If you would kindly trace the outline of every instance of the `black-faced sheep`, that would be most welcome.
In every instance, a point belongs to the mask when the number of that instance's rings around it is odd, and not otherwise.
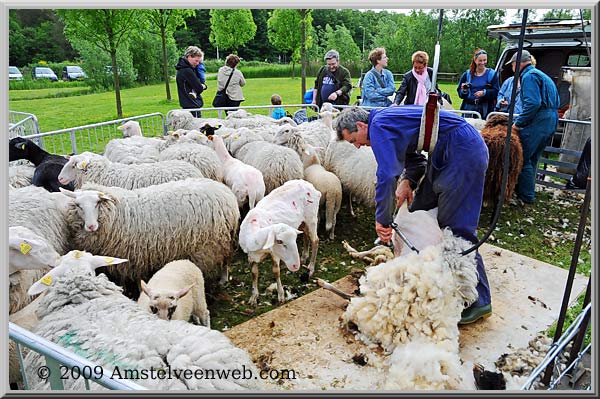
[[[9,161],[21,159],[26,159],[33,163],[36,168],[32,180],[32,184],[36,186],[43,187],[47,190],[53,192],[58,192],[60,187],[73,191],[73,184],[61,185],[58,180],[58,176],[62,168],[67,162],[67,158],[59,155],[50,154],[38,146],[31,140],[20,137],[15,137],[9,141]]]

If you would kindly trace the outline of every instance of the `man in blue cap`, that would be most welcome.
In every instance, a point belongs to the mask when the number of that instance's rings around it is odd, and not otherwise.
[[[455,235],[474,243],[478,241],[476,233],[482,204],[484,181],[488,163],[488,149],[479,132],[461,117],[448,111],[439,110],[434,137],[425,139],[424,145],[422,124],[423,106],[410,105],[367,111],[358,107],[347,108],[335,119],[338,140],[346,140],[358,148],[363,145],[371,146],[378,165],[375,195],[376,207],[376,233],[383,242],[391,241],[394,206],[408,201],[411,211],[438,208],[438,223],[441,228],[449,227]],[[481,255],[476,253],[478,280],[478,300],[463,311],[459,324],[468,324],[491,315],[492,311],[490,290]],[[424,148],[429,151],[428,159],[420,152]]]

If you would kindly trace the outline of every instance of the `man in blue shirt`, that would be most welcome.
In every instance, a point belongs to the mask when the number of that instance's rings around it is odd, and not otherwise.
[[[378,165],[375,195],[376,207],[376,233],[383,242],[391,241],[394,206],[400,206],[407,200],[411,211],[438,208],[438,223],[441,228],[449,227],[455,235],[474,243],[478,241],[476,233],[482,204],[484,180],[488,162],[488,149],[479,132],[460,116],[443,110],[439,110],[439,127],[437,141],[429,153],[428,161],[419,151],[418,146],[423,106],[410,105],[367,111],[357,107],[346,109],[335,119],[338,139],[348,141],[358,148],[363,145],[371,146]],[[481,255],[476,253],[478,280],[477,290],[479,295],[477,301],[464,311],[459,324],[468,324],[491,315],[491,295]]]
[[[528,204],[533,203],[535,198],[535,176],[540,157],[545,147],[556,130],[558,122],[558,110],[560,103],[557,87],[550,77],[532,65],[531,55],[527,50],[523,50],[520,67],[522,71],[520,75],[521,87],[520,95],[522,107],[521,111],[514,121],[513,128],[519,134],[523,152],[523,166],[516,185],[516,190],[517,201]],[[515,69],[517,52],[507,63],[513,64],[513,70]]]

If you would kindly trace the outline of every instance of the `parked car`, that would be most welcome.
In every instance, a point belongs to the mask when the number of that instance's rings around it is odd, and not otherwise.
[[[32,75],[33,79],[49,79],[52,81],[58,81],[58,78],[52,69],[48,67],[35,67],[33,70]]]
[[[87,76],[80,66],[64,66],[62,72],[62,79],[67,81],[80,80],[87,78]]]
[[[23,78],[22,74],[18,68],[14,66],[9,66],[9,80],[22,80]]]
[[[527,50],[537,61],[536,67],[553,79],[558,88],[560,99],[560,108],[563,109],[570,103],[569,82],[563,79],[563,67],[591,67],[590,55],[591,47],[591,21],[583,21],[583,30],[581,20],[546,20],[541,22],[533,22],[527,23],[524,38],[523,48]],[[515,24],[493,25],[487,27],[488,36],[499,39],[507,44],[499,58],[495,69],[499,73],[501,85],[504,80],[513,75],[511,66],[506,63],[518,49],[518,41],[522,24]]]

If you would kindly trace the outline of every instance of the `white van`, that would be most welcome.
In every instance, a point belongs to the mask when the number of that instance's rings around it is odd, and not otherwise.
[[[570,83],[563,79],[563,67],[591,67],[591,25],[590,21],[574,20],[546,20],[541,22],[532,22],[527,24],[524,37],[523,48],[529,51],[536,60],[536,67],[552,78],[557,85],[560,97],[560,108],[564,109],[570,102],[569,87]],[[500,86],[504,80],[513,75],[511,65],[504,65],[518,49],[519,38],[521,30],[521,23],[514,24],[492,25],[487,27],[488,37],[496,38],[507,44],[500,56],[495,69],[499,74]]]

